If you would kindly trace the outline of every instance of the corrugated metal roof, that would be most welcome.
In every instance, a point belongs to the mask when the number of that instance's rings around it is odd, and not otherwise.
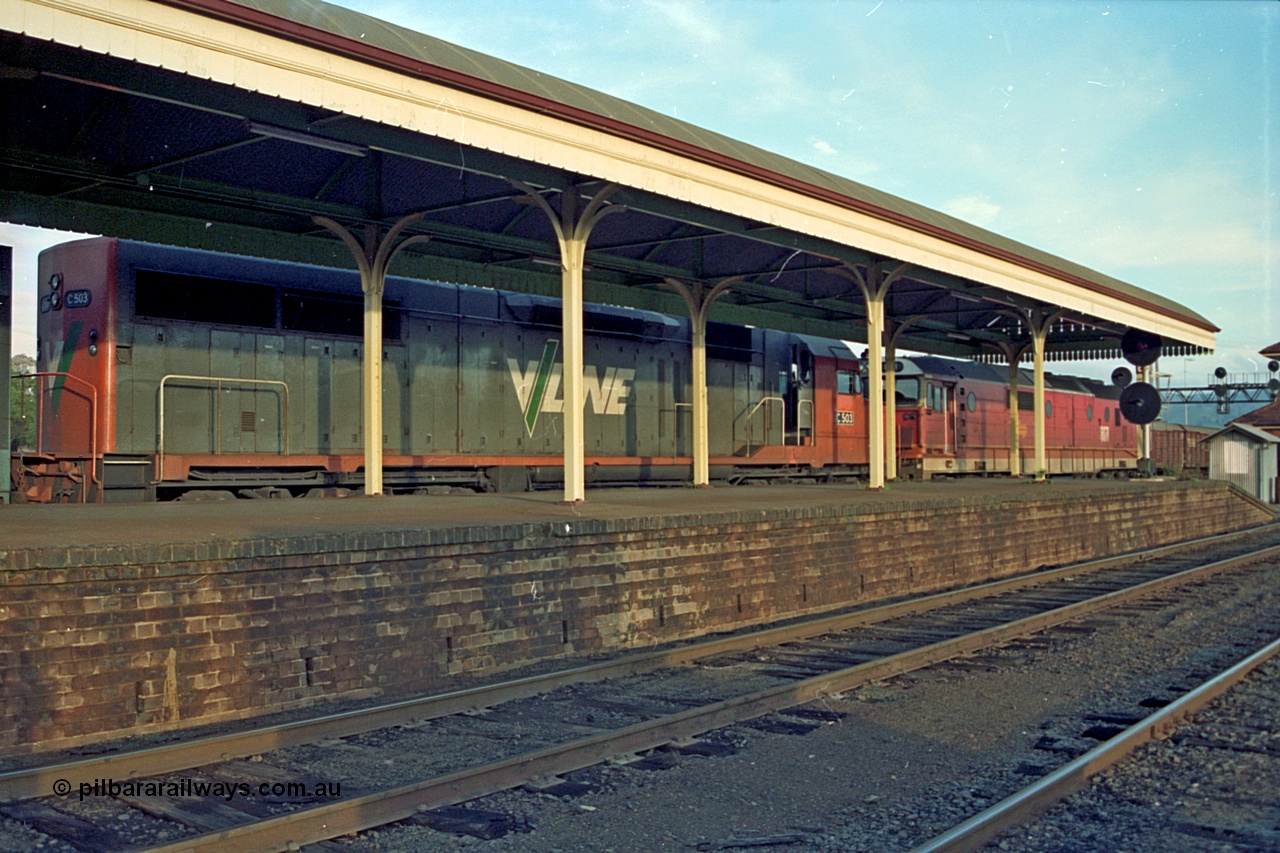
[[[1232,433],[1240,433],[1253,440],[1257,443],[1268,444],[1280,444],[1280,438],[1255,427],[1239,423],[1233,422],[1201,440],[1201,443],[1208,443],[1221,436]]]
[[[1005,255],[1110,292],[1127,301],[1146,305],[1210,331],[1219,331],[1208,319],[1167,298],[926,207],[586,87],[317,0],[166,0],[174,5],[235,17],[235,5],[292,23],[286,36],[450,85],[542,110],[603,130],[700,159],[929,233],[941,233],[954,242],[972,244],[993,255]],[[255,26],[268,27],[259,16]]]

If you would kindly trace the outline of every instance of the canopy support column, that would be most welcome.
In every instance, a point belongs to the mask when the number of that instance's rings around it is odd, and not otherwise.
[[[996,345],[1004,355],[1009,364],[1008,383],[1008,403],[1009,407],[1010,476],[1016,478],[1021,477],[1021,454],[1019,430],[1020,425],[1019,406],[1019,386],[1020,372],[1019,363],[1030,343],[1016,343],[1009,341],[1001,341]]]
[[[364,300],[362,379],[362,423],[365,463],[365,496],[383,494],[383,345],[382,303],[387,269],[392,259],[407,245],[429,241],[428,235],[416,235],[396,244],[405,228],[423,219],[424,213],[415,213],[403,217],[392,226],[384,237],[380,237],[380,227],[376,224],[366,225],[363,244],[346,228],[333,220],[322,216],[313,216],[312,220],[340,238],[352,252],[359,268]]]
[[[524,193],[524,200],[541,208],[554,227],[560,251],[562,270],[562,326],[563,364],[562,371],[564,440],[564,502],[573,503],[585,501],[584,360],[583,319],[583,275],[587,240],[593,228],[603,216],[626,209],[620,205],[606,205],[607,198],[619,189],[616,184],[606,184],[582,206],[583,199],[576,187],[561,191],[560,212],[554,211],[547,200],[530,186],[517,180],[509,182]]]
[[[705,294],[703,282],[696,282],[690,287],[673,278],[666,278],[661,286],[680,295],[685,302],[691,318],[691,335],[693,459],[692,484],[696,487],[709,486],[709,453],[706,369],[706,326],[710,305],[719,297],[729,292],[732,285],[742,281],[742,276],[724,279]]]
[[[883,489],[885,482],[885,419],[883,361],[885,301],[890,285],[905,273],[909,265],[901,264],[886,274],[880,261],[867,266],[865,274],[859,268],[849,265],[835,270],[856,283],[862,291],[866,304],[867,316],[868,370],[868,417],[869,489]]]
[[[1032,336],[1034,377],[1034,409],[1035,477],[1037,482],[1044,482],[1049,472],[1047,457],[1045,432],[1044,365],[1045,345],[1051,326],[1063,312],[1057,311],[1051,313],[1038,309],[1030,309],[1026,316]]]
[[[886,346],[885,396],[886,420],[885,445],[886,480],[892,482],[898,478],[897,454],[896,381],[896,348],[899,335],[908,327],[917,321],[923,319],[924,315],[915,315],[898,322],[886,316],[884,334]]]

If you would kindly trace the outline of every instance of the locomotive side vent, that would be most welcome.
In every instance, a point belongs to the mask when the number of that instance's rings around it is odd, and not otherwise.
[[[256,427],[256,414],[252,411],[242,411],[241,416],[241,432],[254,432]]]

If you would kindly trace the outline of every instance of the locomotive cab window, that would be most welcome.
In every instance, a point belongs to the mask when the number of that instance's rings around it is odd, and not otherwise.
[[[837,394],[853,395],[861,393],[861,385],[859,373],[849,370],[837,370]]]
[[[927,405],[930,411],[937,412],[945,411],[946,395],[942,387],[929,383],[927,386]]]
[[[899,405],[917,405],[920,397],[920,383],[918,379],[914,378],[905,379],[898,377],[895,388],[895,402]]]

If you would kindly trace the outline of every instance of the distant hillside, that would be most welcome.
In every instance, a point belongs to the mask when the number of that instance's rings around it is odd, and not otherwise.
[[[1234,404],[1228,414],[1218,414],[1216,405],[1206,404],[1167,405],[1162,408],[1159,420],[1172,424],[1180,424],[1219,428],[1226,425],[1229,421],[1245,413],[1267,405],[1267,403],[1251,404]]]

